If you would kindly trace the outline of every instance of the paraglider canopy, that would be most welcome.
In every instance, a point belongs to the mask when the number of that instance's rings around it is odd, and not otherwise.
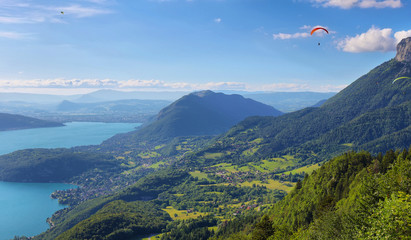
[[[326,28],[322,27],[316,27],[312,29],[311,34],[312,36],[313,34],[313,33],[319,30],[323,30],[324,31],[328,34],[329,34],[328,30]]]
[[[64,14],[63,10],[62,12],[61,10],[61,14]]]
[[[394,84],[397,80],[404,79],[411,79],[411,77],[398,77],[400,78],[396,78],[392,83]]]

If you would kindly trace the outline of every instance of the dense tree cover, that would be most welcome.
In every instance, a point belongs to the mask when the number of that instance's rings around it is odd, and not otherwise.
[[[260,222],[262,213],[260,212],[252,212],[245,215],[241,215],[229,221],[224,221],[219,225],[218,229],[215,233],[211,240],[220,240],[231,239],[233,240],[242,238],[239,236],[246,236],[253,231],[255,225]]]
[[[239,165],[285,155],[292,155],[300,159],[300,163],[304,165],[323,161],[349,150],[358,150],[365,149],[373,153],[384,152],[390,149],[400,149],[408,146],[411,139],[409,134],[411,110],[411,82],[405,81],[398,85],[393,86],[392,81],[400,72],[411,71],[411,64],[391,60],[377,67],[328,100],[320,108],[308,108],[274,118],[270,117],[250,117],[239,123],[207,147],[200,151],[186,157],[186,164],[216,164],[224,162],[229,162]],[[213,159],[204,160],[203,156],[208,153],[223,153]],[[252,154],[244,155],[244,151],[255,149]]]
[[[72,228],[77,224],[83,221],[87,220],[84,224],[98,223],[99,221],[95,214],[100,210],[112,202],[120,200],[128,202],[138,201],[134,204],[145,204],[139,200],[149,200],[157,198],[158,194],[171,188],[181,183],[188,175],[186,172],[177,170],[163,170],[148,176],[142,178],[130,187],[108,196],[101,197],[84,202],[76,206],[72,209],[61,210],[52,220],[55,226],[37,237],[37,239],[54,239],[64,232]],[[131,219],[129,215],[125,216],[115,216],[120,219]],[[105,221],[110,221],[109,219],[111,215],[106,215],[102,219]],[[109,209],[115,209],[115,204],[110,205]],[[129,209],[136,205],[126,205]]]
[[[80,152],[76,152],[69,149],[27,149],[0,156],[0,180],[4,181],[27,182],[62,182],[67,181],[74,176],[79,175],[88,170],[97,168],[114,171],[118,165],[110,155]]]
[[[309,152],[313,151],[325,157],[331,157],[333,154],[346,151],[348,149],[353,149],[357,150],[366,149],[372,153],[376,153],[390,149],[401,149],[406,148],[411,141],[411,135],[406,133],[410,131],[411,123],[411,100],[400,105],[391,107],[387,107],[368,112],[336,128],[316,139],[294,148],[295,152]]]
[[[200,217],[196,219],[192,219],[183,221],[176,221],[168,225],[166,229],[167,233],[162,235],[161,240],[173,240],[177,239],[194,240],[205,240],[209,239],[213,234],[214,236],[214,231],[208,229],[208,228],[216,225],[218,221],[217,219],[211,216],[207,216],[205,217]]]
[[[297,185],[295,189],[281,201],[274,205],[269,214],[262,218],[259,223],[255,224],[251,234],[240,234],[245,239],[409,239],[411,232],[409,225],[411,218],[411,149],[400,152],[389,151],[384,155],[372,156],[366,152],[350,152],[333,159],[311,175],[305,178],[301,185]]]
[[[56,212],[51,219],[54,226],[41,234],[36,236],[34,239],[43,240],[53,240],[59,235],[73,227],[80,222],[88,218],[94,214],[99,210],[112,201],[117,200],[111,196],[106,197],[101,197],[83,202],[75,207],[62,209]]]
[[[24,116],[20,115],[10,114],[4,113],[0,113],[0,131],[12,130],[21,129],[35,128],[50,127],[54,127],[65,126],[61,123],[55,122],[42,120],[34,118]]]
[[[87,219],[75,225],[74,227],[60,235],[60,236],[55,239],[81,240],[102,239],[118,240],[140,235],[157,232],[166,227],[167,223],[171,218],[155,204],[150,202],[132,202],[128,203],[121,200],[117,200],[106,205],[90,218]]]

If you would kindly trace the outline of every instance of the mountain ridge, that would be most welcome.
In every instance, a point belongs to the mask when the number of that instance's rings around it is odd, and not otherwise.
[[[348,150],[361,150],[365,145],[372,148],[366,149],[374,153],[377,149],[384,152],[391,148],[400,148],[407,147],[411,139],[403,135],[410,124],[408,120],[411,101],[411,81],[398,81],[393,84],[393,80],[402,72],[411,71],[411,62],[400,62],[395,59],[391,59],[375,68],[352,83],[347,87],[317,108],[307,108],[274,118],[268,117],[251,117],[239,123],[217,139],[217,144],[212,145],[189,157],[193,160],[207,153],[228,153],[212,160],[215,165],[228,159],[235,162],[253,162],[289,154],[299,156],[300,160],[306,164],[322,161]],[[358,145],[348,142],[342,142],[341,134],[335,134],[336,131],[350,131],[358,127],[363,129],[364,134],[367,134],[367,140]],[[372,116],[377,116],[378,111],[385,124],[376,125],[380,129],[373,129],[374,125],[367,123],[366,119]],[[374,148],[367,143],[375,140],[381,143]],[[255,149],[251,155],[244,156],[243,152],[248,149]],[[339,143],[337,144],[325,142],[328,133],[328,138]],[[383,139],[397,144],[394,145],[381,142]],[[399,106],[403,106],[399,113],[393,114]],[[354,130],[351,137],[356,136]],[[313,152],[314,145],[317,152]],[[258,143],[253,141],[259,138]],[[411,46],[411,41],[406,42]],[[334,130],[334,135],[329,133]],[[406,48],[409,52],[411,48]],[[326,152],[326,155],[320,155]]]
[[[48,121],[25,116],[21,115],[4,113],[0,113],[0,131],[14,130],[25,129],[33,128],[54,127],[58,127],[63,126],[65,125],[61,123]]]
[[[220,134],[227,130],[234,125],[249,116],[258,115],[266,115],[277,116],[282,114],[281,112],[268,105],[263,104],[251,99],[247,99],[239,95],[226,95],[222,93],[215,93],[211,91],[200,91],[184,96],[161,110],[155,118],[153,122],[128,135],[132,138],[158,138],[166,139],[183,136],[215,135]]]

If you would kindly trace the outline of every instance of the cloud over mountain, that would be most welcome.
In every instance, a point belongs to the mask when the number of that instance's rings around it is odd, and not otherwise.
[[[336,7],[344,9],[348,9],[356,7],[361,8],[399,8],[403,6],[401,0],[368,0],[310,0],[315,4],[324,7]]]
[[[357,35],[353,37],[347,37],[343,40],[338,43],[338,48],[346,52],[358,53],[365,52],[373,52],[377,51],[382,52],[395,51],[397,44],[404,38],[411,36],[411,30],[405,31],[399,31],[393,34],[393,29],[389,28],[380,29],[373,26],[367,32]]]

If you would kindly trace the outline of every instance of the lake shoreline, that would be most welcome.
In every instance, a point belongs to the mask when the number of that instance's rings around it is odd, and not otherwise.
[[[22,181],[0,181],[0,211],[2,214],[0,217],[0,239],[11,239],[15,236],[35,236],[51,228],[54,224],[52,218],[55,213],[63,209],[72,206],[60,202],[58,197],[54,198],[52,196],[54,192],[69,190],[78,188],[82,188],[81,183],[69,181],[44,181],[40,182]],[[91,122],[68,122],[62,127],[53,127],[25,129],[10,131],[4,131],[0,132],[0,141],[5,143],[0,147],[0,155],[5,155],[19,150],[28,149],[39,149],[37,148],[49,149],[64,148],[69,149],[75,147],[97,145],[117,134],[133,131],[142,124],[136,123],[113,123]]]

